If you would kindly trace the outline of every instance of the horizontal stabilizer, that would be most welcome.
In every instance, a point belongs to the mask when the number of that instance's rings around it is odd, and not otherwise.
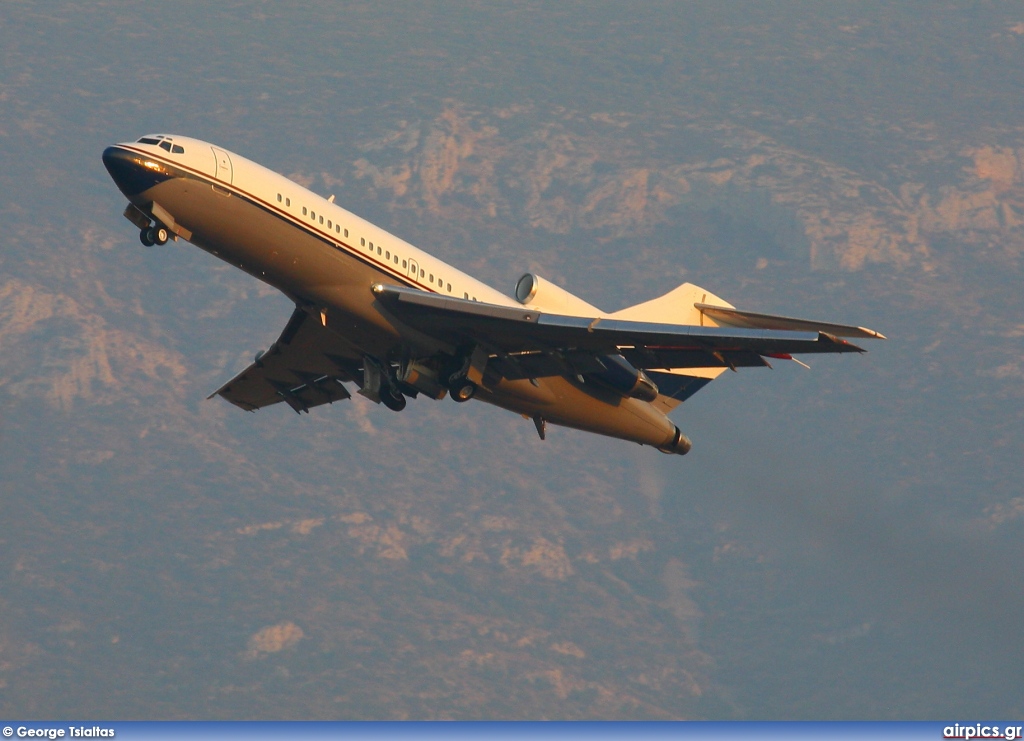
[[[744,328],[819,332],[839,337],[853,337],[887,339],[881,333],[863,327],[802,319],[743,311],[734,308],[700,303],[696,303],[694,308],[720,325]]]

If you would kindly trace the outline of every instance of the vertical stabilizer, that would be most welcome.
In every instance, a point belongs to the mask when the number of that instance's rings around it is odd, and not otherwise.
[[[711,304],[733,309],[732,305],[704,289],[690,283],[685,283],[659,297],[621,310],[612,314],[614,318],[633,321],[704,326],[719,326],[715,321],[696,308],[694,304]]]
[[[732,305],[704,289],[690,283],[685,283],[657,298],[621,310],[610,315],[615,318],[632,321],[703,326],[719,326],[716,322],[695,306],[695,304],[712,305],[733,308]],[[724,372],[725,368],[717,367],[658,371],[656,381],[661,393],[653,405],[667,414],[687,398]]]

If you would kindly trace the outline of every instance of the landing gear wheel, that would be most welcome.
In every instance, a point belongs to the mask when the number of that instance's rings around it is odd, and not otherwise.
[[[163,245],[171,238],[169,232],[166,227],[155,225],[141,230],[140,235],[140,240],[144,246]]]
[[[450,379],[449,386],[450,395],[453,400],[460,403],[465,402],[473,398],[476,392],[476,385],[464,377],[458,376]]]
[[[406,397],[398,389],[386,388],[382,388],[380,396],[382,403],[388,408],[396,412],[400,412],[406,407],[407,401]]]

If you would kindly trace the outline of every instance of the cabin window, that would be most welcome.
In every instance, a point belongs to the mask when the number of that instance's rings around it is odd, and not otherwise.
[[[377,254],[380,255],[382,254],[382,249],[379,245],[377,248]]]
[[[468,300],[469,299],[469,295],[468,293],[464,293],[464,299]]]
[[[420,269],[419,274],[420,278],[423,278],[425,275],[425,271],[422,269]]]
[[[319,218],[319,223],[322,225],[324,222],[324,217],[321,215]]]
[[[387,251],[385,254],[385,258],[388,260],[392,259],[391,258],[391,254],[390,251]]]
[[[308,212],[307,207],[303,206],[302,211],[303,215],[307,215]]]
[[[173,145],[172,148],[172,153],[177,154],[184,154],[185,151],[183,147],[179,145]]]
[[[394,263],[397,265],[399,262],[399,258],[397,254],[394,257]]]
[[[286,198],[285,203],[285,205],[290,207],[290,198]]]
[[[310,213],[311,219],[315,221],[316,220],[316,216],[315,212],[311,211]]]
[[[365,246],[366,245],[366,241],[365,238],[361,238],[360,241],[361,246]]]
[[[341,229],[340,224],[336,224],[338,225],[335,225],[335,229],[336,233],[341,233]],[[346,235],[347,237],[347,232]]]
[[[407,262],[406,260],[402,260],[402,265],[403,269],[407,269]]]
[[[328,229],[329,229],[333,228],[332,221],[328,219],[327,224]]]
[[[451,284],[449,282],[446,286],[446,290],[449,292],[451,292],[452,288]]]
[[[346,237],[346,239],[349,235],[349,233],[347,229],[345,229],[344,232],[344,237]]]
[[[278,193],[277,196],[277,200],[279,203],[282,202],[283,199],[282,194]]]
[[[430,282],[432,283],[434,282],[434,278],[433,274],[430,274]]]

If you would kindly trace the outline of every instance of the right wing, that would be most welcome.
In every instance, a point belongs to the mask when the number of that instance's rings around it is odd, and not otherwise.
[[[398,318],[420,331],[456,344],[476,344],[487,350],[492,357],[487,366],[510,380],[603,371],[600,356],[621,353],[636,369],[662,370],[767,366],[766,357],[788,357],[792,354],[865,352],[861,348],[822,329],[843,327],[810,322],[800,330],[785,328],[714,327],[631,321],[608,317],[586,317],[552,314],[525,307],[499,306],[444,296],[410,288],[378,284],[372,290]]]
[[[318,405],[350,398],[350,394],[342,384],[360,379],[360,356],[338,335],[326,329],[305,311],[297,307],[281,335],[268,351],[258,356],[255,362],[208,397],[219,396],[248,412],[283,401],[300,413]]]
[[[704,315],[710,317],[720,325],[737,327],[821,332],[835,336],[886,339],[883,334],[864,327],[809,320],[738,310],[734,308],[695,302],[694,307]]]

